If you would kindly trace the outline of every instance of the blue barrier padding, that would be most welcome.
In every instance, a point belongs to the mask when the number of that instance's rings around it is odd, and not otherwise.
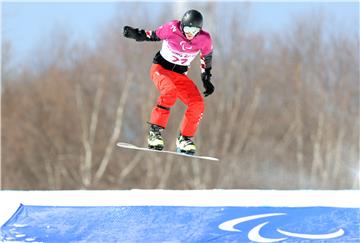
[[[360,242],[360,208],[309,207],[199,207],[177,206],[90,206],[82,207],[60,206],[32,206],[20,205],[15,214],[1,227],[0,240],[5,241],[40,242],[287,242]]]

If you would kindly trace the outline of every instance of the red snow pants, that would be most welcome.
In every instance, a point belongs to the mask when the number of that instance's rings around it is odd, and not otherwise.
[[[153,64],[150,70],[150,76],[160,93],[157,101],[157,105],[153,108],[151,115],[150,123],[166,128],[170,114],[170,109],[175,103],[178,97],[187,107],[181,126],[181,135],[190,137],[194,136],[196,132],[204,111],[204,100],[198,89],[192,80],[188,78],[186,74],[181,74],[165,69],[160,64]]]

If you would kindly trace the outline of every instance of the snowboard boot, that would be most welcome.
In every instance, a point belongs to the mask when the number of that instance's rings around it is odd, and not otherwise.
[[[161,135],[161,131],[163,130],[161,127],[154,124],[150,124],[150,126],[148,138],[148,148],[158,150],[163,150],[164,146],[164,141]]]
[[[188,154],[190,155],[194,155],[196,151],[196,147],[194,143],[191,139],[191,137],[184,136],[180,134],[177,139],[176,144],[177,148],[176,151],[182,153]]]

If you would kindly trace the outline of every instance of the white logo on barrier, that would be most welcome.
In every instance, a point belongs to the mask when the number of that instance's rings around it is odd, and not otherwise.
[[[225,222],[219,225],[219,229],[226,231],[237,232],[241,232],[240,230],[233,228],[237,225],[241,223],[257,219],[278,216],[287,215],[284,213],[271,213],[269,214],[264,214],[254,215],[238,218],[233,219]],[[306,239],[320,239],[322,240],[336,238],[342,236],[345,230],[341,229],[335,232],[326,234],[312,234],[294,233],[282,230],[277,227],[276,231],[285,236]],[[248,235],[248,239],[254,242],[264,243],[267,242],[269,243],[282,241],[288,238],[268,238],[261,236],[260,231],[263,227],[270,222],[264,222],[254,227],[249,231]]]

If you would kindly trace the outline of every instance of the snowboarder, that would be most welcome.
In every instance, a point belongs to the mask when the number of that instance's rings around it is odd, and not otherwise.
[[[123,33],[125,37],[134,39],[137,41],[163,41],[161,49],[155,56],[150,71],[150,77],[159,91],[160,95],[157,101],[157,105],[153,108],[149,124],[148,147],[152,149],[161,150],[164,148],[164,141],[161,135],[162,130],[166,128],[170,113],[170,109],[175,103],[178,97],[187,107],[181,126],[181,130],[176,142],[178,152],[189,154],[194,154],[196,150],[196,146],[192,140],[196,132],[204,111],[204,100],[195,84],[187,75],[188,68],[198,53],[200,53],[201,65],[201,78],[205,90],[203,93],[205,97],[214,92],[214,87],[211,82],[212,54],[213,49],[210,34],[202,29],[203,23],[203,18],[201,13],[196,10],[189,10],[183,16],[181,20],[174,20],[159,27],[154,31],[149,31],[124,25]]]

